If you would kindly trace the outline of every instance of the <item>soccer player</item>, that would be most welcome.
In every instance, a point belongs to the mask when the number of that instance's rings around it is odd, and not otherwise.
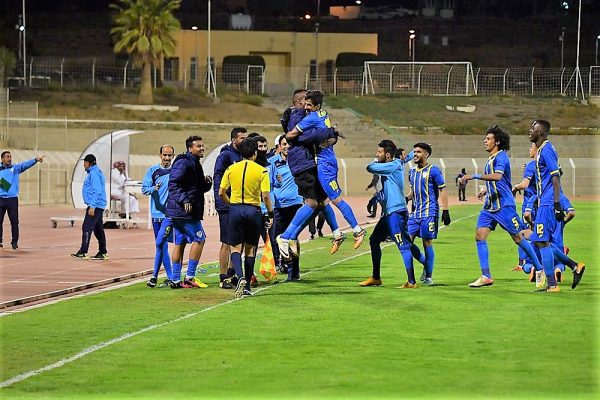
[[[378,145],[376,156],[377,161],[371,162],[367,167],[367,172],[381,176],[382,186],[383,184],[381,205],[382,209],[382,215],[369,238],[372,262],[372,276],[358,284],[362,286],[378,286],[382,284],[380,273],[381,258],[382,254],[380,245],[389,237],[395,242],[402,255],[409,280],[400,288],[416,288],[417,286],[412,265],[406,262],[408,259],[412,260],[412,255],[410,251],[410,239],[407,230],[408,213],[404,193],[404,175],[403,171],[404,165],[403,161],[395,157],[397,149],[393,142],[389,140],[382,140]]]
[[[564,244],[564,226],[575,217],[575,210],[568,198],[561,192],[560,197],[561,209],[565,211],[565,217],[563,221],[557,221],[558,225],[556,230],[551,237],[551,245],[555,246],[559,249],[562,249],[566,256],[567,253]],[[529,198],[524,211],[524,220],[533,226],[536,218],[538,203],[537,193]],[[555,258],[554,273],[557,283],[562,283],[562,275],[565,270],[565,264]],[[545,278],[544,271],[536,271],[536,287],[542,287],[545,282]],[[527,258],[521,269],[526,273],[531,274],[532,270],[530,262]],[[529,238],[532,232],[530,229]]]
[[[442,174],[438,167],[427,163],[432,151],[431,147],[425,143],[418,143],[413,146],[414,157],[413,161],[417,165],[409,171],[409,180],[411,187],[411,196],[413,203],[413,210],[408,221],[408,232],[413,243],[416,237],[421,237],[423,244],[424,256],[419,252],[417,259],[424,262],[424,271],[420,280],[424,285],[433,285],[432,275],[434,266],[434,258],[433,239],[437,239],[439,208],[438,201],[441,201],[442,212],[441,217],[445,226],[449,225],[451,220],[448,208],[448,199],[445,182]]]
[[[561,187],[560,182],[560,171],[557,153],[548,138],[550,131],[550,123],[545,120],[534,120],[529,130],[529,140],[537,145],[536,163],[536,191],[538,198],[538,208],[535,219],[531,241],[535,243],[540,252],[548,286],[539,291],[552,292],[559,292],[560,288],[557,284],[554,273],[554,258],[563,263],[573,271],[573,279],[571,287],[573,289],[578,285],[585,271],[585,265],[572,260],[564,254],[563,250],[551,244],[551,237],[560,233],[560,222],[564,221],[564,211],[560,202]]]
[[[168,184],[168,195],[166,211],[166,216],[172,219],[174,230],[174,246],[172,254],[172,282],[170,287],[174,289],[185,288],[203,288],[208,286],[204,283],[195,279],[196,270],[201,256],[206,237],[201,221],[204,214],[204,193],[210,190],[212,186],[212,180],[210,176],[205,176],[200,160],[204,154],[204,145],[201,136],[191,136],[186,139],[186,153],[179,155],[174,161],[171,168],[171,172]],[[187,270],[185,278],[181,282],[181,269],[186,243],[191,243]]]
[[[298,209],[303,205],[302,197],[298,194],[298,187],[295,182],[287,162],[289,146],[284,135],[280,136],[278,145],[280,149],[279,153],[269,159],[269,179],[272,186],[274,214],[274,221],[273,225],[275,237],[279,236],[291,222]],[[287,281],[295,281],[300,279],[300,273],[299,258],[295,257],[290,260],[282,260],[281,262],[286,267],[282,269],[288,273]],[[279,261],[275,254],[276,265]]]
[[[142,193],[151,197],[149,201],[156,248],[152,277],[147,281],[147,286],[151,288],[155,287],[157,283],[157,279],[161,264],[164,266],[167,278],[161,286],[170,286],[171,280],[171,262],[168,251],[168,242],[170,237],[172,242],[172,225],[171,220],[165,218],[165,208],[168,196],[168,184],[172,160],[174,156],[174,147],[170,145],[166,144],[161,146],[159,151],[160,159],[160,163],[151,166],[147,171],[142,183]]]
[[[252,295],[250,287],[250,279],[253,274],[257,247],[264,217],[266,226],[270,227],[273,216],[273,210],[270,198],[270,184],[267,169],[254,162],[256,158],[258,146],[256,140],[246,139],[239,146],[240,152],[244,158],[242,162],[235,163],[226,170],[219,188],[219,195],[224,202],[230,206],[229,225],[231,248],[231,263],[239,280],[235,292],[235,298]],[[263,216],[260,208],[261,198],[267,209],[267,215]],[[241,253],[243,248],[245,254],[244,271],[242,271]],[[231,198],[226,192],[231,188]]]
[[[524,220],[525,208],[529,200],[536,193],[535,184],[535,156],[537,152],[537,146],[532,142],[529,149],[529,153],[531,160],[523,166],[523,180],[518,184],[514,185],[512,191],[514,196],[519,191],[523,190],[523,201],[521,211],[521,216]],[[519,246],[518,250],[519,260],[519,266],[523,266],[523,261],[527,256]],[[524,236],[529,238],[529,232]],[[530,230],[528,226],[526,230]]]
[[[230,246],[228,236],[228,225],[229,207],[221,199],[218,194],[220,182],[226,169],[233,164],[242,160],[243,158],[238,150],[238,146],[248,135],[246,128],[240,127],[234,127],[231,132],[231,143],[223,147],[215,162],[214,175],[213,173],[214,187],[215,208],[219,216],[220,238],[221,245],[219,253],[220,279],[219,287],[223,289],[235,289],[235,275],[232,269],[228,270],[230,257]]]
[[[82,196],[84,201],[87,206],[82,228],[82,240],[80,248],[76,253],[72,253],[71,256],[77,259],[89,259],[88,252],[92,232],[98,241],[99,249],[98,253],[90,259],[97,260],[109,260],[106,245],[106,239],[103,224],[103,213],[107,203],[105,187],[105,178],[103,173],[96,164],[97,163],[95,155],[91,154],[87,154],[84,159],[84,168],[87,174],[82,185]]]
[[[323,207],[323,202],[327,199],[327,195],[319,183],[318,178],[317,166],[315,160],[315,146],[326,141],[331,138],[336,138],[338,134],[332,127],[322,129],[311,129],[294,138],[286,138],[289,145],[287,162],[297,185],[299,193],[304,199],[304,205],[299,208],[291,223],[283,234],[277,237],[277,244],[281,255],[285,260],[290,260],[290,240],[296,240],[299,234],[316,212]],[[302,99],[289,115],[286,132],[292,130],[305,116],[303,108],[299,108],[298,104],[304,104],[304,95]],[[337,228],[337,223],[331,206],[327,205],[328,222],[332,228]],[[300,92],[293,97],[296,105],[296,99],[300,99]]]
[[[333,147],[335,143],[336,139],[333,139],[319,146],[317,150],[317,169],[319,182],[326,193],[328,198],[340,211],[354,231],[354,249],[357,249],[362,243],[367,232],[360,227],[350,206],[341,196],[342,192],[337,180],[338,170],[337,159]],[[292,138],[302,134],[305,130],[312,129],[332,128],[328,113],[322,109],[323,94],[319,91],[308,91],[305,98],[305,109],[309,114],[297,124],[286,136]],[[336,227],[333,230],[333,237],[331,252],[332,254],[336,252],[345,239],[345,235]],[[332,220],[336,217],[331,209],[326,207],[324,210],[327,220]],[[328,213],[332,214],[328,219]]]
[[[538,258],[531,244],[523,238],[521,231],[525,226],[516,211],[515,201],[512,192],[510,161],[506,152],[510,149],[510,134],[497,125],[488,128],[483,141],[485,149],[490,155],[484,167],[484,174],[466,175],[460,179],[465,183],[473,179],[484,180],[487,187],[478,194],[479,199],[485,196],[483,208],[479,215],[475,237],[481,273],[480,277],[468,286],[472,288],[478,288],[492,285],[494,281],[490,270],[487,238],[492,230],[498,225],[508,233],[516,244],[523,249],[525,253],[534,264],[537,271],[542,268]]]

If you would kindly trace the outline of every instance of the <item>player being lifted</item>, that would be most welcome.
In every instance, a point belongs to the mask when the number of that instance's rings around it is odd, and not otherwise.
[[[332,139],[317,148],[317,167],[318,179],[329,200],[337,207],[354,231],[354,249],[357,249],[362,243],[365,237],[366,231],[360,227],[350,206],[341,196],[342,192],[337,180],[338,172],[337,159],[333,147],[337,139]],[[323,93],[319,91],[308,91],[305,98],[305,109],[308,113],[286,136],[290,138],[294,138],[309,129],[320,128],[331,128],[331,123],[327,111],[321,109],[323,100]],[[336,225],[332,227],[334,237],[332,243],[331,254],[337,252],[345,237]]]
[[[438,167],[427,163],[432,151],[431,147],[425,143],[418,143],[413,146],[414,157],[413,162],[417,165],[409,171],[409,180],[411,187],[411,192],[409,196],[413,202],[413,210],[408,221],[408,232],[413,242],[416,236],[421,238],[423,243],[424,256],[419,252],[415,256],[424,266],[424,270],[419,281],[426,285],[433,285],[432,275],[434,264],[434,258],[433,239],[437,239],[439,208],[438,201],[441,201],[442,214],[441,218],[445,226],[449,225],[451,221],[448,206],[448,200],[445,182],[442,174]]]
[[[479,261],[482,275],[468,286],[474,288],[492,285],[494,281],[490,272],[489,257],[487,238],[492,230],[499,225],[508,233],[516,244],[522,249],[532,262],[537,270],[542,269],[540,262],[531,244],[525,240],[520,232],[524,228],[524,224],[516,211],[515,201],[512,192],[510,161],[506,151],[510,149],[510,135],[497,124],[488,128],[483,141],[485,149],[490,155],[484,167],[484,174],[466,175],[461,178],[463,184],[472,179],[485,180],[485,189],[478,194],[479,199],[485,197],[483,208],[479,215],[475,236]]]

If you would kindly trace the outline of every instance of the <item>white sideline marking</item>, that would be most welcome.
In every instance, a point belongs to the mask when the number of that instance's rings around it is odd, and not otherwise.
[[[9,281],[9,283],[17,283],[34,284],[48,284],[48,281],[43,281],[27,280],[27,278],[22,279]]]
[[[151,325],[134,332],[124,334],[113,339],[91,346],[72,356],[59,361],[34,370],[17,375],[0,383],[0,388],[4,388],[16,383],[23,381],[31,377],[63,366],[86,356],[87,355],[140,334],[178,322],[215,309],[219,307],[233,303],[233,302],[243,300],[243,299],[233,299],[182,316],[173,320],[164,322],[156,325]],[[321,267],[311,269],[302,275],[307,275],[341,263],[370,253],[370,249],[339,260]],[[281,285],[269,285],[254,291],[255,294]],[[453,221],[456,222],[470,218],[479,214],[473,214]],[[384,248],[395,244],[394,242],[382,245]],[[441,226],[439,229],[445,228],[445,226]]]

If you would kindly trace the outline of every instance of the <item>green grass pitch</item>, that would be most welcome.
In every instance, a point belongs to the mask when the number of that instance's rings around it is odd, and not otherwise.
[[[360,288],[357,283],[370,275],[371,269],[368,240],[358,251],[345,242],[338,254],[328,255],[329,242],[322,238],[303,245],[302,281],[261,287],[254,297],[231,302],[232,292],[217,288],[217,276],[205,279],[211,286],[203,290],[149,289],[142,283],[116,290],[65,301],[0,318],[2,398],[307,398],[598,398],[598,269],[599,203],[575,202],[577,217],[567,226],[565,237],[573,258],[586,262],[588,268],[578,289],[570,290],[571,276],[568,272],[560,294],[531,293],[534,288],[523,273],[511,271],[517,258],[515,246],[507,234],[500,230],[489,235],[490,259],[495,282],[490,288],[470,289],[466,285],[480,275],[473,235],[479,206],[452,207],[453,224],[441,230],[436,244],[436,268],[433,276],[437,286],[405,290],[396,289],[407,280],[400,254],[392,244],[383,250],[382,287]],[[6,386],[7,380],[17,377],[18,382]]]

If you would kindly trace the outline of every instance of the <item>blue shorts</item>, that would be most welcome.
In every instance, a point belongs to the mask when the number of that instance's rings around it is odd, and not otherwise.
[[[173,243],[173,235],[172,220],[169,218],[153,218],[152,223],[156,244],[158,246],[165,242],[169,242]]]
[[[263,226],[262,219],[262,214],[260,208],[252,205],[244,204],[231,204],[229,212],[229,233],[230,245],[235,246],[243,243],[252,246],[258,246],[260,234]]]
[[[218,210],[219,221],[220,235],[220,242],[226,244],[231,244],[229,240],[228,226],[229,210],[225,211],[222,211]]]
[[[533,242],[550,242],[555,234],[560,230],[560,225],[554,215],[554,210],[553,206],[539,206],[536,213],[534,223],[533,232],[529,239]]]
[[[420,237],[423,239],[436,239],[438,231],[438,220],[437,216],[433,217],[417,218],[410,216],[408,222],[408,232],[411,236],[415,236]]]
[[[398,211],[384,216],[379,220],[371,234],[370,239],[371,242],[381,243],[390,236],[399,248],[403,245],[410,245],[410,238],[407,231],[407,225],[408,215],[407,211]]]
[[[499,225],[512,236],[514,236],[527,227],[518,215],[516,211],[516,206],[506,206],[495,212],[490,212],[484,209],[480,212],[477,224],[477,228],[488,228],[492,230],[495,230],[496,225]]]
[[[174,237],[174,244],[179,245],[187,243],[202,242],[206,240],[206,236],[200,221],[196,221],[184,219],[173,219]]]
[[[328,198],[333,201],[340,197],[342,193],[342,190],[339,185],[337,179],[337,174],[338,172],[337,165],[334,169],[331,164],[327,163],[326,165],[318,166],[318,178],[320,183]]]

